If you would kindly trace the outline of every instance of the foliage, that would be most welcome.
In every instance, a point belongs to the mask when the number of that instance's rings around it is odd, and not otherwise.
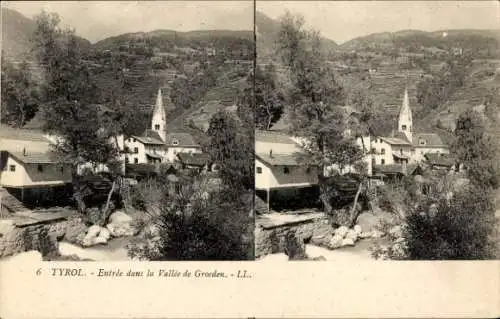
[[[486,129],[484,121],[480,114],[472,110],[468,110],[458,117],[455,132],[456,140],[452,148],[453,151],[460,163],[463,163],[467,170],[467,173],[472,182],[483,187],[490,187],[497,188],[499,183],[496,148],[492,139],[486,133]]]
[[[159,228],[159,237],[156,245],[143,245],[131,247],[133,256],[154,260],[244,260],[253,258],[253,238],[251,232],[253,224],[253,219],[249,214],[249,202],[245,200],[244,194],[235,197],[233,192],[226,190],[210,192],[208,197],[202,196],[197,190],[192,188],[193,182],[186,180],[181,187],[185,190],[175,194],[166,193],[162,203],[162,211],[156,224]]]
[[[32,75],[27,62],[23,61],[19,67],[15,66],[2,55],[1,86],[1,96],[2,122],[11,124],[16,127],[21,127],[27,122],[34,117],[38,109],[38,102],[40,98],[38,87]]]
[[[447,62],[447,67],[443,69],[440,73],[436,74],[431,78],[426,79],[418,83],[417,88],[417,101],[423,106],[425,110],[432,110],[437,108],[443,104],[458,90],[463,87],[466,75],[467,68],[471,63],[471,59],[467,57],[461,57],[457,59],[449,58]]]
[[[98,96],[97,88],[86,64],[82,63],[82,53],[77,43],[74,31],[61,29],[58,25],[59,17],[55,14],[42,13],[36,17],[37,27],[34,34],[35,51],[40,64],[45,68],[44,103],[41,110],[44,120],[44,130],[59,137],[55,147],[56,152],[60,154],[66,162],[71,163],[73,167],[73,176],[74,194],[80,211],[84,214],[86,206],[82,199],[77,167],[84,164],[106,164],[110,167],[117,167],[118,150],[110,140],[116,134],[119,129],[113,126],[114,121],[105,122],[100,107],[94,104]]]
[[[346,134],[350,129],[345,110],[341,106],[345,100],[345,95],[341,86],[337,83],[333,70],[329,67],[321,53],[321,42],[318,32],[305,30],[303,17],[293,15],[288,12],[282,17],[278,43],[278,54],[282,62],[289,72],[291,87],[287,97],[290,102],[288,111],[290,115],[291,126],[290,130],[294,136],[302,138],[301,145],[305,154],[301,159],[304,164],[318,167],[318,177],[322,201],[327,211],[331,211],[330,199],[325,189],[324,176],[324,168],[334,164],[342,168],[354,164],[362,159],[362,151],[355,143],[355,137],[351,134]]]
[[[220,111],[212,116],[207,133],[209,140],[205,148],[206,152],[209,153],[214,163],[218,165],[220,175],[225,185],[230,186],[232,190],[239,191],[246,189],[252,189],[254,178],[253,172],[254,168],[253,157],[248,155],[253,153],[254,149],[253,140],[253,127],[248,123],[241,125],[238,120],[234,116],[227,112]]]
[[[495,247],[491,237],[496,227],[493,201],[490,193],[479,186],[471,186],[455,194],[449,204],[445,199],[436,204],[430,201],[425,202],[414,212],[407,217],[403,235],[406,242],[408,259],[421,260],[458,259],[465,260],[493,258],[495,251]]]
[[[254,105],[253,111],[255,119],[255,129],[268,130],[279,120],[283,113],[285,98],[283,93],[278,86],[278,82],[276,78],[276,71],[274,66],[270,65],[263,70],[258,65],[255,70],[255,76],[248,77],[249,82],[245,90],[240,104]]]

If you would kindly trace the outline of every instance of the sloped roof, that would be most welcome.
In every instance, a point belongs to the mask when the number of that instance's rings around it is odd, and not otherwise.
[[[52,152],[40,153],[29,153],[24,154],[21,152],[9,152],[9,154],[18,161],[25,164],[44,164],[59,163],[64,160],[56,154]]]
[[[255,157],[259,159],[263,162],[269,165],[274,166],[282,165],[287,166],[298,166],[303,164],[299,161],[300,153],[295,153],[293,154],[276,154],[271,156],[268,154],[255,154]]]
[[[209,164],[211,159],[208,153],[197,153],[193,154],[185,153],[182,152],[177,154],[177,156],[181,162],[188,165],[203,166]]]
[[[411,145],[406,139],[402,139],[394,137],[379,137],[383,140],[389,144],[394,145]]]
[[[140,142],[144,144],[155,145],[163,145],[164,143],[161,138],[159,134],[155,131],[147,129],[141,136],[132,136],[135,138]]]
[[[447,145],[443,143],[442,139],[441,138],[438,134],[432,133],[414,133],[413,138],[413,145],[416,147],[447,147]],[[422,139],[426,141],[426,145],[419,145],[419,140]]]
[[[19,129],[15,128],[7,127],[2,125],[0,128],[0,139],[4,138],[5,139],[19,140],[26,141],[41,142],[45,142],[50,143],[43,132],[38,130]]]
[[[270,131],[256,130],[255,133],[255,141],[258,142],[278,143],[281,144],[296,144],[291,138],[291,137],[284,133],[274,131]]]
[[[397,152],[392,152],[393,156],[401,159],[408,159],[409,157],[409,156],[402,154],[401,154]]]
[[[146,156],[157,159],[161,159],[162,157],[159,155],[154,153],[148,152],[146,152]]]
[[[434,165],[449,167],[453,166],[455,164],[455,160],[454,157],[448,154],[441,154],[429,153],[424,155],[424,156],[427,160],[429,164]]]
[[[398,164],[391,164],[387,165],[376,165],[372,168],[374,168],[374,173],[391,174],[404,174],[403,170],[403,166]],[[419,164],[407,164],[407,174],[413,174],[418,167],[419,169]]]
[[[182,133],[178,132],[180,133],[171,133],[167,134],[166,141],[166,145],[172,147],[170,146],[183,147],[200,147],[200,145],[196,143],[192,135],[188,133]],[[176,141],[178,143],[173,143]]]

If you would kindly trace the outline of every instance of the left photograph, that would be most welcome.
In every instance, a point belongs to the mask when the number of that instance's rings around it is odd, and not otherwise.
[[[0,138],[0,261],[29,256],[35,260],[53,261],[190,260],[254,260],[254,159],[253,70],[255,53],[253,1],[164,1],[41,2],[4,1],[1,6],[2,23]]]

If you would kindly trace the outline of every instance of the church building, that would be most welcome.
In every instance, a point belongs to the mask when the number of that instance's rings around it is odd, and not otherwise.
[[[414,132],[412,117],[412,112],[409,103],[408,91],[405,89],[403,101],[399,114],[397,130],[389,137],[377,137],[372,140],[372,163],[374,167],[378,167],[378,172],[384,172],[388,167],[399,168],[404,174],[408,164],[416,164],[425,160],[425,154],[449,154],[449,147],[443,143],[439,135],[434,133],[424,133]]]
[[[167,162],[173,162],[176,158],[178,153],[191,153],[189,154],[201,153],[201,146],[195,142],[192,136],[187,133],[167,133],[167,121],[166,112],[163,103],[162,89],[158,89],[156,101],[153,111],[151,124],[151,128],[146,130],[141,136],[131,136],[125,140],[125,147],[127,151],[125,162],[128,164],[143,164],[147,163],[152,164]]]

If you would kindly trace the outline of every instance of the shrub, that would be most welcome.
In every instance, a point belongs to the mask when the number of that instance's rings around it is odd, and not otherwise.
[[[491,196],[488,192],[481,188],[470,186],[454,195],[449,204],[445,199],[435,203],[427,202],[422,204],[420,209],[416,210],[406,218],[406,225],[403,236],[405,237],[407,246],[407,258],[415,260],[472,259],[488,259],[493,257],[495,253],[495,245],[491,238],[495,230],[495,223],[494,207]]]

